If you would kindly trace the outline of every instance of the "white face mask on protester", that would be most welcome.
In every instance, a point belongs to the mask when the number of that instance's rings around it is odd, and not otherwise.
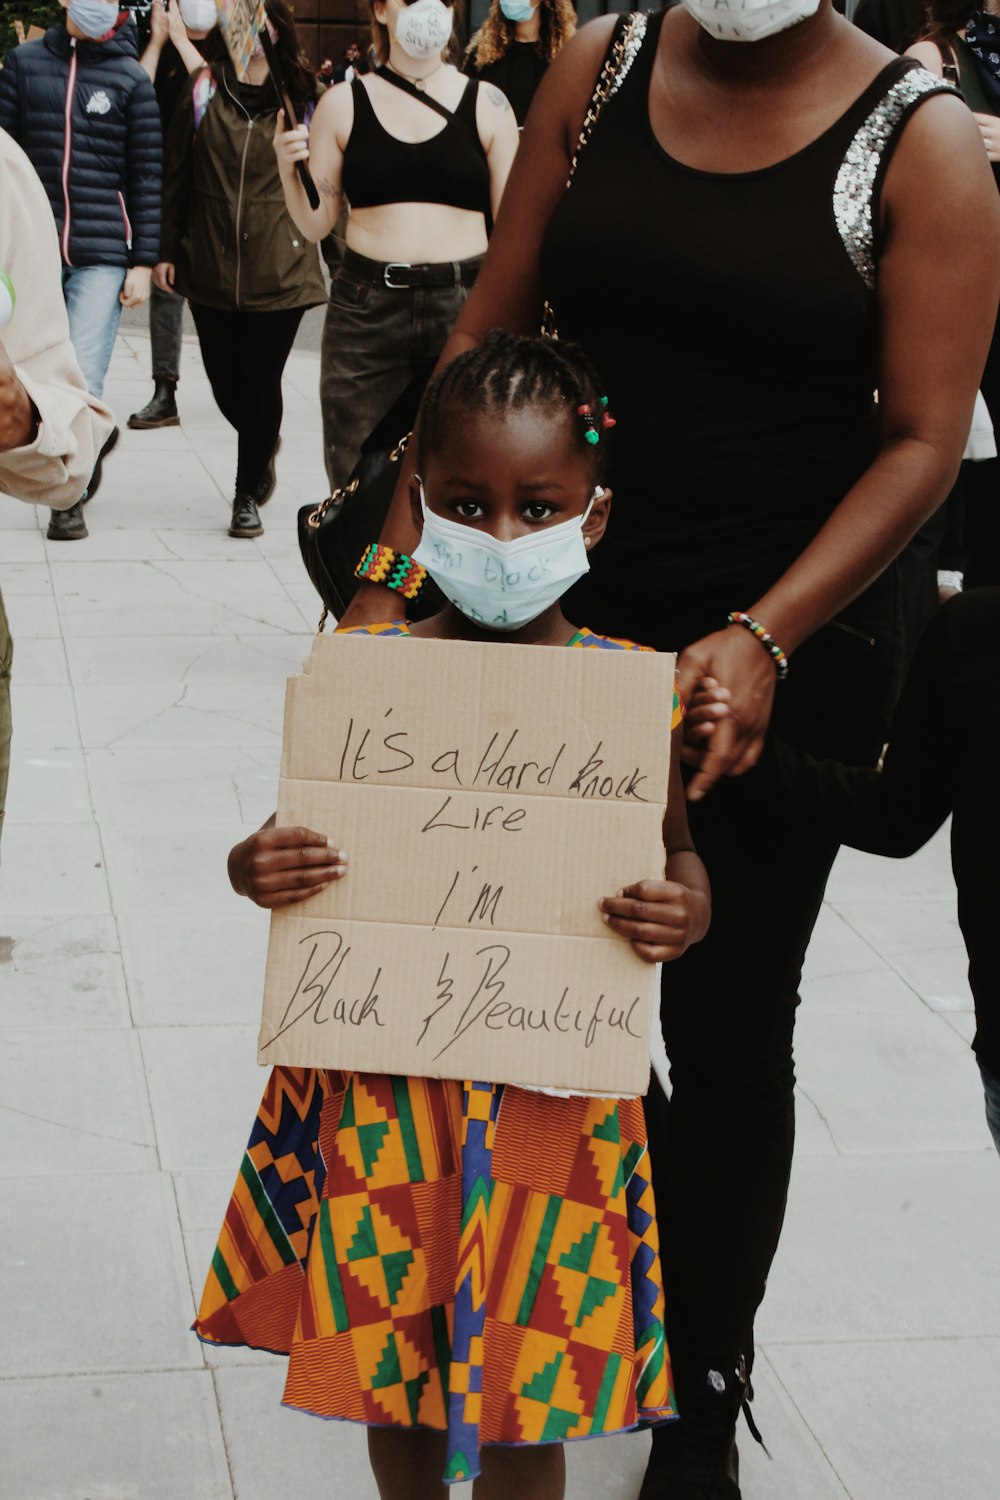
[[[682,0],[683,5],[705,30],[720,40],[751,42],[763,39],[788,29],[816,13],[819,7],[819,0]]]
[[[440,55],[452,35],[453,23],[453,11],[440,0],[417,0],[412,4],[402,9],[396,20],[394,39],[405,53],[417,62]]]
[[[583,514],[556,525],[533,531],[507,542],[434,514],[428,507],[421,481],[420,492],[424,529],[412,560],[423,565],[447,599],[469,619],[486,629],[511,632],[535,619],[559,599],[590,568],[582,529],[596,500],[605,492],[598,486]]]
[[[208,32],[218,23],[218,11],[214,0],[179,0],[180,13],[186,28],[192,32]]]

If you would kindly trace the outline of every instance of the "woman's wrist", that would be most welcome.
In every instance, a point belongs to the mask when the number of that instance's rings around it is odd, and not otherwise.
[[[726,623],[731,626],[738,626],[748,631],[756,640],[771,659],[778,679],[783,680],[787,677],[789,669],[788,657],[782,646],[777,642],[764,624],[755,616],[745,611],[738,610],[729,613]]]

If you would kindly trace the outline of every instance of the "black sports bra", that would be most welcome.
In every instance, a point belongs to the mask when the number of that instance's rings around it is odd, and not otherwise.
[[[356,78],[351,83],[354,103],[354,122],[344,155],[342,180],[344,192],[353,209],[405,202],[429,202],[490,215],[490,173],[476,125],[476,101],[479,84],[469,79],[454,113],[413,91],[418,98],[448,117],[444,128],[425,142],[407,143],[388,133],[379,120],[363,82]]]

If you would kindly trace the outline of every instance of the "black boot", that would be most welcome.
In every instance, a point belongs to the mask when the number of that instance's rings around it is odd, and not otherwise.
[[[118,443],[120,436],[120,428],[116,425],[100,451],[86,491],[81,498],[80,504],[86,504],[96,493],[102,479],[102,467],[104,459],[108,456]]]
[[[271,458],[262,478],[253,493],[253,497],[257,506],[261,507],[266,504],[273,494],[276,484],[276,459],[281,447],[281,439],[279,435]]]
[[[178,425],[180,421],[175,399],[176,381],[156,378],[153,397],[143,408],[129,417],[127,425],[132,430],[146,430],[163,428]]]
[[[251,495],[237,493],[233,502],[232,517],[229,533],[230,537],[247,538],[254,538],[263,534],[263,527],[260,521],[255,500]]]
[[[83,501],[78,501],[71,507],[65,510],[51,512],[47,533],[47,537],[52,540],[77,540],[86,538],[89,534],[83,515]]]
[[[638,1500],[740,1500],[738,1477],[738,1456],[734,1435],[723,1444],[700,1441],[683,1431],[684,1424],[682,1420],[675,1425],[654,1429],[650,1457]]]

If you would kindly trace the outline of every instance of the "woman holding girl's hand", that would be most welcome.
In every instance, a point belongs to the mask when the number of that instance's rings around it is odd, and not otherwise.
[[[273,814],[271,819],[259,830],[232,848],[228,862],[228,873],[234,891],[266,909],[274,909],[304,901],[347,873],[347,854],[324,835],[303,827],[274,827],[275,819]]]

